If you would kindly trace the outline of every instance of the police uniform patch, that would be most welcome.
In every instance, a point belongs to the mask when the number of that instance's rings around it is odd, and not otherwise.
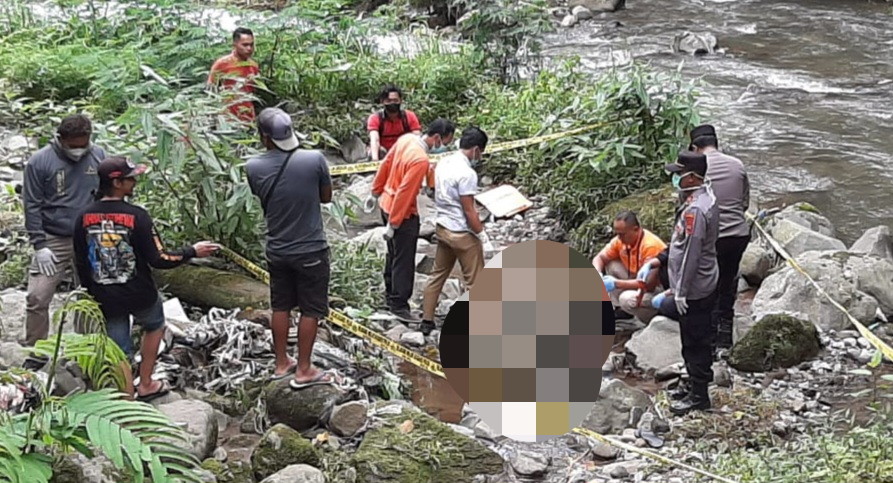
[[[684,215],[685,231],[686,235],[691,235],[693,232],[695,226],[696,216],[694,213],[689,212]]]

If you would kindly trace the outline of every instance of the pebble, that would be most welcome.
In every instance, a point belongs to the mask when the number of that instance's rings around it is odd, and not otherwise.
[[[859,337],[857,341],[859,345],[863,348],[868,349],[872,349],[872,345],[871,344],[867,339],[863,337]]]
[[[420,347],[425,344],[425,340],[424,336],[421,332],[415,331],[405,333],[400,336],[400,341],[405,343],[409,345]]]

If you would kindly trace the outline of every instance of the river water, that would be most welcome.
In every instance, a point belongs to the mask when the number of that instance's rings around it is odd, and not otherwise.
[[[844,242],[851,243],[867,228],[893,222],[893,36],[893,5],[865,0],[799,0],[777,1],[753,0],[629,0],[625,10],[600,16],[549,36],[544,53],[549,57],[579,54],[586,68],[596,72],[632,60],[649,63],[658,70],[674,71],[683,60],[682,74],[688,79],[701,78],[700,99],[704,121],[716,125],[722,149],[739,156],[749,169],[753,195],[763,207],[804,200],[813,204],[830,218]],[[696,57],[672,52],[673,37],[685,31],[712,33],[718,39],[719,53]]]

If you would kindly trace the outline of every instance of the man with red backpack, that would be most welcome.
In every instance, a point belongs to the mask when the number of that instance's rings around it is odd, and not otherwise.
[[[394,85],[389,84],[383,88],[377,100],[384,106],[383,110],[377,112],[370,115],[367,121],[367,128],[370,138],[369,154],[372,161],[379,161],[384,157],[400,136],[411,132],[417,135],[421,135],[421,125],[415,113],[409,110],[400,109],[403,95],[401,90]]]

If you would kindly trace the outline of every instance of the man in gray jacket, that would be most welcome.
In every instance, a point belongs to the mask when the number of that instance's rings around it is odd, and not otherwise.
[[[672,174],[674,187],[684,196],[682,211],[676,222],[669,250],[668,263],[670,290],[679,318],[683,357],[690,382],[689,391],[671,405],[670,409],[674,414],[683,415],[693,410],[709,409],[711,404],[708,393],[708,385],[713,379],[712,365],[713,359],[712,343],[715,337],[711,320],[716,298],[716,289],[719,278],[716,253],[716,242],[719,230],[719,212],[712,190],[704,184],[707,171],[707,158],[701,154],[687,152],[680,154],[676,162],[665,167]]]
[[[740,261],[751,239],[751,232],[745,214],[750,202],[750,188],[748,176],[743,164],[740,160],[719,151],[717,136],[713,126],[704,124],[691,130],[691,143],[697,153],[706,155],[707,161],[707,176],[714,192],[719,213],[719,234],[716,246],[719,274],[717,293],[717,302],[713,312],[713,325],[717,332],[716,347],[723,349],[731,348],[734,313],[734,307],[737,291],[737,283]]]
[[[73,272],[73,248],[72,239],[74,222],[80,212],[92,203],[94,191],[99,187],[97,169],[105,154],[102,149],[91,144],[92,122],[83,114],[66,117],[58,127],[54,140],[34,154],[26,164],[23,191],[26,228],[35,253],[29,270],[26,316],[26,332],[23,345],[32,346],[38,341],[48,336],[50,318],[48,311],[50,303],[58,285],[67,271]]]

